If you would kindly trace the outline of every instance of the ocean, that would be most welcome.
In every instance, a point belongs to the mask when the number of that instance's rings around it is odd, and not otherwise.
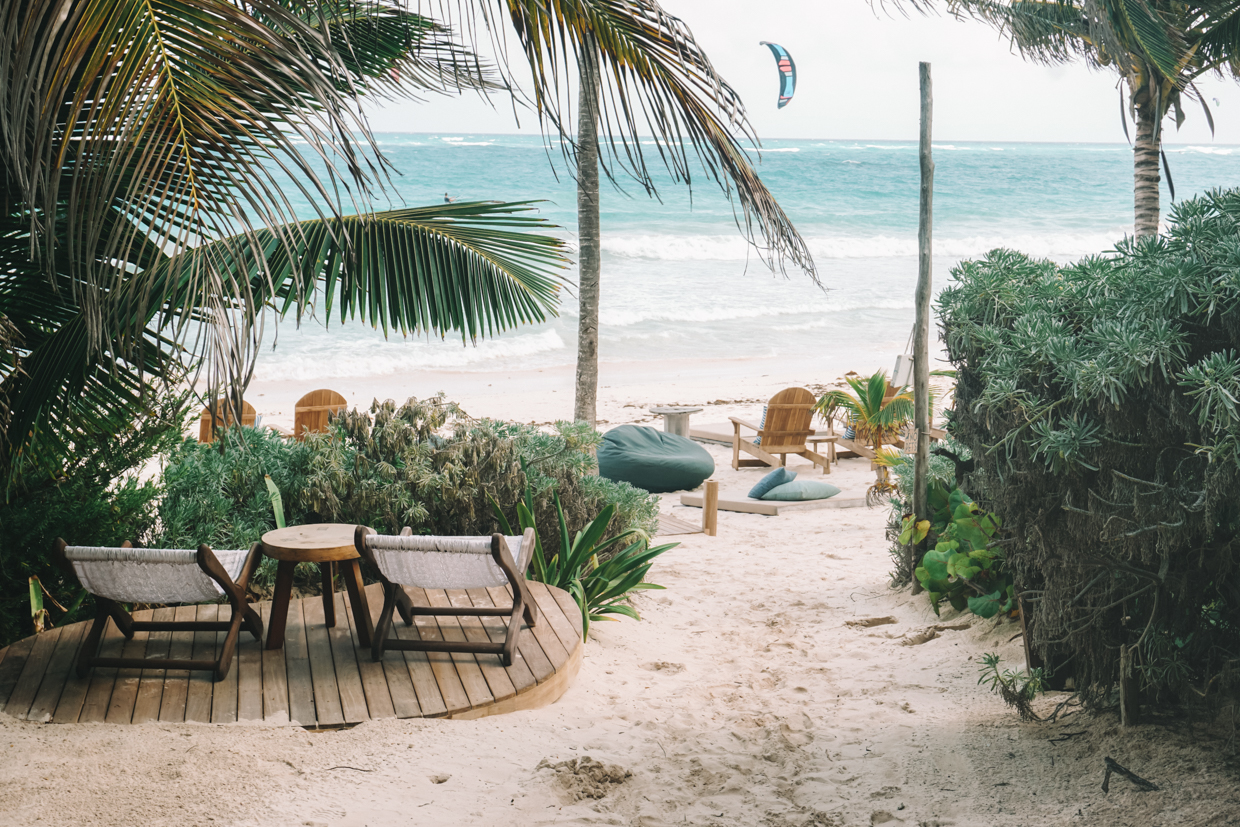
[[[815,357],[865,373],[887,367],[906,346],[913,320],[919,177],[916,142],[773,140],[765,142],[756,168],[809,245],[817,266],[819,285],[801,271],[772,272],[739,234],[731,205],[703,174],[689,187],[660,177],[658,200],[620,176],[621,192],[604,181],[601,205],[602,259],[600,358],[605,376],[610,364],[637,368],[665,360],[730,361],[742,371],[747,361]],[[1064,262],[1108,249],[1132,227],[1132,151],[1122,144],[945,143],[935,145],[934,278],[936,291],[946,285],[954,263],[1001,246]],[[387,338],[359,321],[318,320],[280,323],[278,336],[269,334],[257,364],[256,379],[310,381],[434,372],[509,371],[560,367],[575,363],[576,294],[568,294],[557,318],[464,346],[458,335]],[[538,211],[575,245],[575,185],[557,153],[536,136],[378,134],[380,148],[397,170],[390,187],[393,205],[441,204],[445,191],[458,200],[543,201]],[[1167,151],[1178,199],[1219,187],[1240,186],[1240,146],[1168,146]],[[1172,201],[1163,181],[1163,215]]]

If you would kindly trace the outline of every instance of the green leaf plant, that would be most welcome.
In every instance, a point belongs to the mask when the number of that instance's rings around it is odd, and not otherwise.
[[[898,543],[921,542],[933,533],[936,539],[935,548],[925,554],[914,574],[927,592],[936,614],[940,613],[940,605],[945,601],[958,611],[968,611],[986,619],[1016,607],[1015,589],[1011,577],[1004,569],[1002,552],[994,545],[994,539],[1001,526],[999,516],[983,510],[955,485],[945,485],[936,481],[930,485],[928,502],[932,518],[918,522],[912,515],[903,520]]]
[[[656,557],[680,544],[673,543],[650,547],[648,534],[639,529],[631,529],[602,541],[616,510],[614,503],[606,506],[571,539],[558,496],[554,495],[559,524],[558,549],[548,556],[534,524],[532,495],[527,491],[525,501],[516,504],[520,530],[535,527],[536,545],[532,561],[533,579],[564,590],[573,596],[582,614],[582,636],[587,639],[591,622],[619,619],[608,615],[621,615],[640,620],[639,614],[627,601],[634,591],[665,588],[644,580]],[[499,504],[492,498],[491,505],[501,528],[508,535],[516,534]],[[600,561],[600,552],[631,540],[624,548],[607,559]]]

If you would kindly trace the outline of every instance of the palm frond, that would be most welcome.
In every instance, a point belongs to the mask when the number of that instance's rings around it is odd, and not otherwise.
[[[749,162],[743,143],[759,144],[739,96],[719,75],[683,20],[665,12],[656,0],[497,0],[498,12],[483,4],[480,13],[499,41],[500,19],[507,15],[519,41],[534,82],[532,97],[539,117],[570,147],[574,145],[572,109],[577,74],[570,61],[591,60],[600,74],[599,129],[612,161],[654,195],[657,189],[642,139],[654,141],[659,162],[676,182],[691,183],[699,169],[739,203],[738,226],[772,264],[783,268],[788,261],[818,280],[809,249]],[[468,4],[458,1],[467,19],[473,16]],[[502,65],[508,51],[498,42]]]

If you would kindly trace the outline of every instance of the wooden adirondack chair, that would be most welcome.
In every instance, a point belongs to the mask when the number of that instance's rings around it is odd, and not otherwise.
[[[823,469],[824,474],[830,474],[830,460],[808,447],[807,440],[816,436],[812,424],[816,399],[809,390],[802,388],[791,388],[779,392],[768,402],[762,425],[756,425],[735,417],[729,417],[734,426],[732,468],[737,469],[742,467],[785,466],[788,454],[804,457]],[[742,426],[757,433],[754,437],[748,438],[741,435]],[[741,458],[742,451],[756,459]]]
[[[211,408],[204,408],[200,418],[199,442],[204,443],[214,442],[217,430],[233,425],[232,413],[229,406],[219,401]],[[242,401],[243,410],[241,422],[242,427],[254,427],[256,420],[256,411],[250,403]]]
[[[327,431],[329,419],[332,414],[347,407],[347,400],[340,394],[330,389],[320,389],[309,392],[295,404],[294,435],[296,439],[303,440],[306,433],[323,433]]]

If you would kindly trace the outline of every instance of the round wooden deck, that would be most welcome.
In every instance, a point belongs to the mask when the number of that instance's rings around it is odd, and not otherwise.
[[[90,622],[77,623],[13,643],[0,652],[0,709],[16,718],[55,723],[79,722],[140,723],[152,721],[218,723],[249,721],[317,728],[349,725],[372,719],[427,717],[475,718],[544,706],[557,700],[571,685],[581,665],[580,613],[573,599],[564,591],[535,582],[529,583],[543,614],[537,628],[522,627],[515,663],[505,669],[496,655],[388,651],[380,664],[360,649],[345,594],[336,594],[336,627],[326,628],[321,597],[307,598],[291,602],[284,648],[268,652],[243,629],[233,664],[224,681],[213,683],[210,672],[96,668],[79,680],[73,662]],[[110,621],[101,648],[101,655],[212,658],[224,632],[139,632],[128,642]],[[503,640],[507,621],[501,618],[418,617],[410,628],[397,618],[393,626],[397,637],[454,640]],[[410,592],[420,605],[482,606],[511,603],[505,589]],[[229,608],[212,604],[155,610],[155,619],[213,620]],[[383,602],[379,585],[371,585],[366,593],[374,620]],[[271,603],[257,605],[266,625]],[[150,619],[151,611],[136,613],[135,619]]]

